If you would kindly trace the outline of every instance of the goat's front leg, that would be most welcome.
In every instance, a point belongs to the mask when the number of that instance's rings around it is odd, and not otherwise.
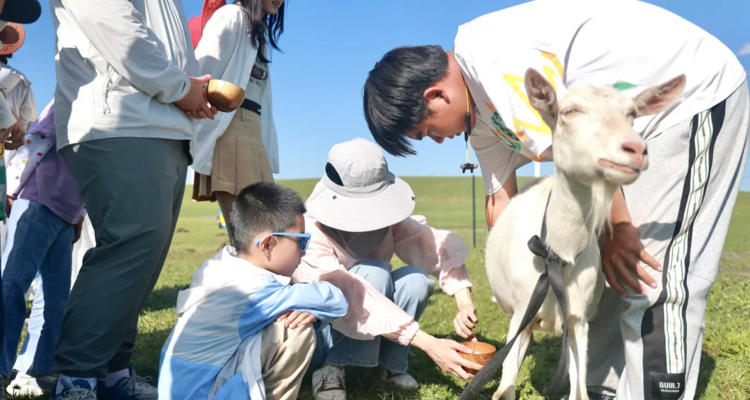
[[[584,318],[580,320],[572,318],[569,321],[568,333],[569,331],[569,367],[570,391],[569,400],[588,400],[586,384],[586,377],[587,371],[586,367],[587,361],[588,331],[588,321]]]
[[[515,400],[515,384],[519,371],[524,359],[531,336],[532,330],[530,325],[519,336],[516,340],[503,364],[502,375],[500,384],[492,399],[495,400]],[[515,313],[511,319],[506,343],[513,339],[522,321],[523,313]]]

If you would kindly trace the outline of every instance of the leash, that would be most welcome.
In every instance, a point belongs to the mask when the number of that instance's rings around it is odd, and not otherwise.
[[[529,240],[528,247],[535,256],[540,257],[544,260],[545,269],[539,278],[533,292],[523,318],[521,325],[515,335],[474,377],[466,387],[458,400],[473,400],[494,376],[503,363],[521,332],[527,328],[543,304],[551,286],[557,300],[560,305],[563,317],[563,325],[562,344],[560,360],[554,375],[550,383],[544,391],[550,398],[561,390],[567,377],[569,360],[567,304],[565,300],[564,285],[562,274],[562,269],[565,265],[564,261],[546,245],[546,218],[550,197],[548,197],[542,224],[541,238],[536,235]]]

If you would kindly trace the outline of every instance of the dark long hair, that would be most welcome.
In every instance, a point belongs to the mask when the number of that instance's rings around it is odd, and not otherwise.
[[[273,49],[280,50],[277,44],[279,38],[284,30],[284,17],[286,1],[280,7],[276,15],[264,14],[262,7],[262,0],[235,0],[235,4],[239,5],[242,8],[248,19],[248,33],[251,37],[254,47],[259,50],[258,56],[263,63],[271,62],[266,57],[265,51],[268,43]]]

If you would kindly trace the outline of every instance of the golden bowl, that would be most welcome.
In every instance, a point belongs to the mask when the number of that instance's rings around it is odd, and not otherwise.
[[[245,90],[238,86],[230,82],[216,79],[210,79],[208,86],[207,96],[209,103],[222,112],[232,112],[239,108],[242,104],[245,98]]]
[[[462,357],[467,360],[484,366],[496,353],[496,348],[491,344],[479,342],[463,342],[462,345],[468,347],[472,350],[472,354],[468,354],[459,352]],[[466,371],[474,375],[477,375],[478,371],[470,369],[466,369]]]

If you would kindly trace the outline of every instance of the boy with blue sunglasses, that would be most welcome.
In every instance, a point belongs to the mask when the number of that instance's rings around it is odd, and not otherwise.
[[[227,223],[231,244],[205,262],[195,274],[190,288],[179,293],[175,312],[180,316],[162,351],[158,387],[159,399],[245,399],[250,400],[296,398],[301,382],[313,355],[316,339],[311,323],[327,322],[345,315],[349,305],[340,290],[328,282],[290,285],[290,280],[307,248],[310,238],[305,232],[305,206],[299,195],[292,190],[272,183],[257,183],[243,189],[234,202]]]

